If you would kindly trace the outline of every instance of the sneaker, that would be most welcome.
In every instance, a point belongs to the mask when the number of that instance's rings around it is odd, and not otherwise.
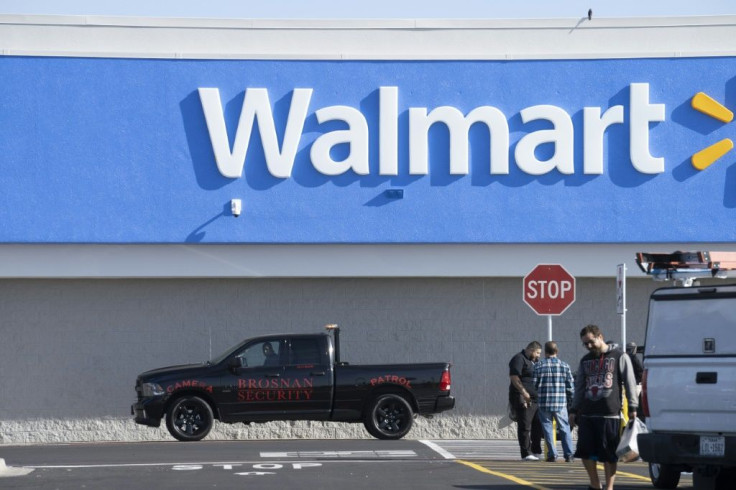
[[[534,456],[541,460],[543,456],[542,453],[533,453]]]
[[[570,455],[571,456],[567,456],[563,459],[565,459],[565,462],[570,463],[574,462],[575,460],[574,456]]]
[[[536,456],[532,454],[531,454],[527,456],[523,458],[522,457],[522,461],[539,461],[540,459]]]
[[[544,461],[549,462],[556,462],[557,457],[549,457]]]

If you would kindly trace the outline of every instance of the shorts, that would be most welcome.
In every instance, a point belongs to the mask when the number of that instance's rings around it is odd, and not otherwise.
[[[618,461],[616,454],[616,450],[620,440],[621,418],[616,418],[578,416],[575,421],[578,426],[578,440],[577,447],[574,457],[581,459],[593,460],[601,462],[614,463]]]

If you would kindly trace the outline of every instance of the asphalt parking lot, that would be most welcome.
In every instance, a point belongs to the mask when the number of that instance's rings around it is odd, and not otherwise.
[[[416,441],[340,440],[279,440],[275,441],[204,441],[197,443],[164,442],[2,446],[0,453],[8,468],[5,473],[0,470],[0,488],[26,489],[131,488],[289,488],[312,489],[349,487],[353,490],[365,488],[480,489],[508,490],[526,488],[546,490],[587,488],[587,478],[580,463],[520,462],[517,457],[518,449],[514,441],[498,440],[459,441],[455,440]],[[619,465],[616,489],[652,488],[644,462]],[[692,479],[685,474],[678,489],[692,488]]]

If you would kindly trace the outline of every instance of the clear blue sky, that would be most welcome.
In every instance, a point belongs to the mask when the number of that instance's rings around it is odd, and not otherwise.
[[[128,0],[121,1],[99,0],[0,0],[0,14],[124,15],[129,16],[232,18],[496,18],[579,18],[587,14],[589,8],[593,8],[594,18],[736,14],[736,0],[523,0],[519,1],[481,0],[371,0],[363,2],[348,0]]]

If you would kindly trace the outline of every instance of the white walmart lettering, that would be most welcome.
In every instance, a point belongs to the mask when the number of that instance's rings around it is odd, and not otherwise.
[[[250,137],[257,121],[268,171],[276,178],[290,178],[314,89],[298,88],[293,91],[282,144],[279,145],[267,88],[247,88],[231,151],[218,88],[199,88],[199,94],[218,170],[226,178],[242,178]],[[435,124],[444,124],[449,132],[449,170],[451,175],[467,175],[469,171],[469,148],[468,133],[472,125],[480,123],[486,126],[490,135],[490,151],[489,172],[493,175],[509,175],[509,128],[506,116],[497,108],[489,106],[477,107],[464,116],[456,107],[440,106],[428,113],[425,107],[409,107],[409,174],[426,176],[429,172],[429,130]],[[524,135],[517,143],[514,154],[515,163],[522,172],[531,175],[543,175],[555,170],[566,176],[574,173],[574,129],[572,119],[564,109],[551,105],[537,105],[520,110],[523,124],[538,120],[546,120],[552,124],[552,129],[537,130]],[[322,133],[312,144],[310,158],[315,170],[326,176],[335,176],[351,171],[358,175],[369,175],[369,127],[364,114],[356,108],[339,105],[317,109],[315,113],[319,125],[329,121],[343,121],[349,128]],[[664,158],[651,156],[649,141],[649,123],[665,121],[665,105],[649,103],[649,83],[631,83],[630,87],[629,114],[630,158],[632,166],[640,173],[655,174],[664,172]],[[615,105],[601,114],[600,107],[584,107],[583,112],[583,173],[589,175],[603,174],[604,134],[611,125],[625,123],[624,105]],[[379,175],[394,176],[399,174],[398,155],[398,87],[380,87],[379,92]],[[553,144],[555,153],[547,160],[539,160],[534,152],[542,144]],[[331,152],[335,145],[349,145],[348,157],[340,161],[332,159]]]

